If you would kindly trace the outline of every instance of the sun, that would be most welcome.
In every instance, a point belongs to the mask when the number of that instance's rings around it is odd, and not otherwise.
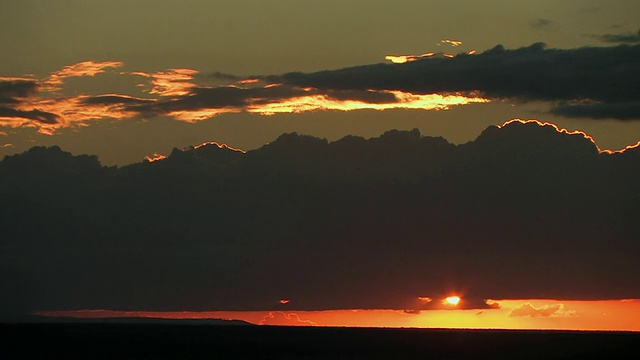
[[[446,305],[450,305],[457,306],[461,299],[459,296],[451,296],[446,298],[445,298],[442,303]]]

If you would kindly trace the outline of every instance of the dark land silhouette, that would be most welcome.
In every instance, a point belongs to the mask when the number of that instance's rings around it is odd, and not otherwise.
[[[4,334],[0,355],[10,359],[36,357],[75,359],[274,359],[607,359],[633,359],[636,355],[640,333],[609,332],[536,331],[419,329],[281,327],[273,326],[231,326],[196,324],[150,324],[94,322],[82,323],[42,323],[0,324],[0,328]]]
[[[8,316],[42,310],[100,309],[125,310],[271,310],[280,308],[279,299],[290,299],[286,309],[309,310],[336,309],[423,309],[433,305],[419,303],[417,296],[436,298],[455,292],[465,293],[462,308],[486,308],[485,298],[615,299],[640,298],[640,227],[636,217],[640,209],[640,151],[637,147],[613,154],[599,152],[595,144],[583,135],[558,132],[553,126],[515,122],[502,127],[489,127],[474,141],[456,146],[443,138],[422,136],[418,131],[393,130],[373,139],[350,136],[334,142],[294,133],[285,134],[263,147],[245,153],[214,144],[173,151],[166,159],[117,167],[103,167],[96,156],[71,154],[57,147],[36,147],[0,161],[0,293],[0,312]]]

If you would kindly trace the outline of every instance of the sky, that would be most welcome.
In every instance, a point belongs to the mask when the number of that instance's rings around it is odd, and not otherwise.
[[[634,190],[640,137],[640,3],[636,1],[359,1],[27,1],[0,1],[4,21],[0,24],[0,151],[3,192],[11,205],[2,209],[5,242],[0,265],[12,275],[2,277],[3,286],[16,294],[2,303],[3,313],[27,311],[244,311],[244,318],[257,323],[282,316],[291,321],[290,309],[314,324],[336,324],[333,309],[344,324],[356,325],[370,322],[346,315],[350,310],[378,311],[380,325],[409,326],[616,329],[640,329],[640,324],[618,320],[638,309],[637,264],[637,228],[631,216],[640,203]],[[420,284],[420,255],[432,262],[424,267],[437,275],[428,286]],[[334,287],[328,286],[349,263],[364,255]],[[442,304],[443,298],[462,296],[460,305]],[[373,276],[379,279],[384,291],[362,280]],[[488,246],[486,251],[470,242],[475,236]],[[523,261],[531,267],[529,273],[518,268]],[[119,294],[107,297],[111,285]],[[216,265],[206,263],[211,251]],[[456,267],[447,275],[447,261]],[[186,294],[169,299],[169,292]]]
[[[75,154],[96,154],[105,165],[124,165],[141,161],[146,156],[213,140],[247,150],[260,147],[286,132],[297,132],[335,140],[347,135],[378,136],[390,129],[420,129],[424,135],[442,136],[455,144],[474,140],[487,125],[497,125],[513,118],[534,118],[554,123],[571,130],[582,130],[593,136],[601,147],[616,150],[639,141],[640,128],[634,120],[603,112],[596,119],[571,112],[550,112],[550,99],[492,98],[483,103],[458,99],[468,105],[416,104],[395,110],[372,110],[373,106],[355,105],[330,106],[306,99],[307,106],[289,114],[290,108],[273,109],[274,103],[303,94],[253,94],[266,97],[271,106],[230,106],[219,103],[185,108],[127,109],[145,101],[166,102],[215,86],[261,87],[284,82],[274,77],[259,83],[239,84],[241,80],[259,76],[276,76],[293,72],[309,73],[390,62],[388,55],[457,54],[476,51],[476,55],[500,45],[509,50],[543,42],[547,49],[574,49],[585,46],[602,47],[638,44],[636,12],[640,6],[636,1],[493,1],[479,2],[404,1],[396,3],[377,1],[333,1],[313,2],[285,1],[191,1],[176,2],[126,1],[24,1],[0,3],[3,14],[9,14],[1,25],[0,45],[6,54],[0,66],[5,96],[16,101],[3,104],[0,122],[0,155],[20,153],[35,145],[58,145]],[[86,98],[103,95],[122,97],[91,101]],[[427,111],[422,109],[449,107],[447,111]],[[211,99],[222,95],[212,93],[205,96]],[[343,111],[348,108],[366,108],[358,111]],[[15,82],[22,82],[22,90],[16,89]]]

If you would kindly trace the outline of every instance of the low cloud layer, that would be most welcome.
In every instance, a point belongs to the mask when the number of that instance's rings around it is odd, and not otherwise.
[[[546,305],[538,308],[534,307],[531,303],[526,303],[515,309],[508,316],[515,317],[521,317],[525,316],[532,317],[572,317],[576,316],[575,311],[566,311],[563,304]]]
[[[212,142],[125,167],[103,167],[93,155],[74,156],[58,148],[36,147],[0,161],[0,240],[0,312],[15,313],[42,310],[97,309],[134,310],[262,310],[395,309],[412,313],[432,309],[490,309],[498,306],[483,299],[613,299],[640,298],[638,225],[640,168],[640,154],[637,145],[616,153],[601,151],[588,135],[533,121],[512,121],[503,126],[487,128],[476,140],[459,146],[415,131],[391,131],[371,140],[350,136],[334,142],[293,133],[285,134],[262,148],[245,152]],[[559,314],[560,309],[521,308],[512,315]],[[461,297],[459,304],[443,303],[442,299],[454,295]]]
[[[640,29],[635,33],[628,32],[624,33],[613,34],[597,35],[591,35],[597,38],[601,41],[607,43],[622,43],[635,44],[640,43]]]
[[[572,49],[548,49],[541,43],[517,49],[506,49],[500,45],[483,52],[474,51],[457,54],[428,52],[420,55],[387,55],[389,62],[311,73],[292,73],[243,77],[219,72],[203,74],[193,69],[177,68],[154,72],[124,71],[125,64],[117,61],[98,62],[88,61],[68,66],[44,78],[24,77],[0,77],[0,127],[32,127],[45,134],[51,134],[62,128],[79,126],[87,122],[107,119],[144,118],[167,116],[180,121],[193,122],[209,119],[220,114],[246,112],[268,115],[324,110],[349,111],[363,109],[414,109],[433,110],[474,103],[497,101],[523,102],[542,101],[549,105],[550,112],[561,116],[600,119],[639,120],[640,116],[637,94],[640,81],[640,67],[637,60],[640,55],[640,45],[621,45],[609,47],[587,47]],[[63,95],[67,77],[83,77],[100,81],[99,76],[126,76],[140,89],[139,93],[124,94],[113,92],[94,95],[79,93]],[[457,46],[461,41],[445,39],[441,44]],[[544,19],[538,19],[539,26],[544,26]]]
[[[580,106],[585,103],[614,107],[621,103],[637,103],[638,85],[640,81],[640,67],[637,62],[640,51],[640,46],[621,45],[614,47],[588,47],[573,49],[546,49],[544,44],[539,43],[526,47],[512,50],[499,46],[479,54],[460,54],[452,58],[426,58],[402,64],[379,64],[306,74],[302,73],[292,73],[268,78],[298,86],[322,89],[365,90],[395,90],[421,94],[434,93],[456,93],[475,94],[490,99],[506,99],[516,101],[546,101],[552,104],[552,111],[556,111],[557,107]],[[606,117],[616,118],[620,114],[615,111],[603,112]],[[640,119],[640,113],[634,113],[620,119]],[[563,115],[572,116],[571,111],[563,111]]]

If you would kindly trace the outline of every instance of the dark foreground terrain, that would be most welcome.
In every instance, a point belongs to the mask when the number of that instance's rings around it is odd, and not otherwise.
[[[626,359],[639,358],[640,333],[616,332],[522,331],[411,329],[327,328],[274,327],[270,326],[235,326],[191,324],[58,323],[20,324],[0,324],[2,333],[0,359],[48,358],[105,359],[423,359],[482,359],[486,358],[533,359]]]

